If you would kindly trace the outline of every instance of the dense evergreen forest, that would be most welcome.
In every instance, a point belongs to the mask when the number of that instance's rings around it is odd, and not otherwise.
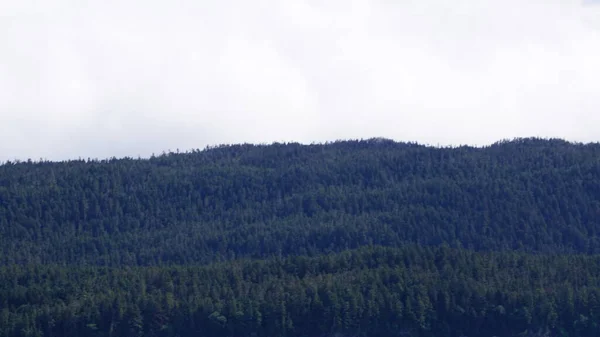
[[[8,162],[0,165],[0,337],[27,336],[203,336],[256,337],[385,336],[455,337],[466,336],[600,336],[600,144],[573,144],[562,140],[530,138],[499,142],[487,147],[440,148],[381,139],[343,141],[321,144],[224,145],[183,153],[168,153],[143,159]]]

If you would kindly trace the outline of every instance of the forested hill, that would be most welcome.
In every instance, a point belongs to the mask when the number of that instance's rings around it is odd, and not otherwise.
[[[290,144],[219,146],[189,153],[170,153],[146,159],[83,160],[63,162],[10,162],[0,165],[0,337],[43,337],[66,336],[99,337],[380,337],[600,337],[600,144],[573,144],[561,140],[519,139],[481,148],[466,147],[440,148],[380,139],[310,145]]]
[[[484,148],[464,147],[440,148],[380,139],[309,145],[289,144],[220,146],[181,154],[171,153],[144,159],[85,160],[62,162],[9,162],[0,166],[0,264],[42,263],[115,266],[126,265],[202,264],[241,257],[252,258],[297,255],[315,255],[374,245],[393,246],[409,243],[436,246],[446,242],[450,247],[478,250],[516,250],[528,252],[600,253],[600,144],[575,144],[560,140],[524,139],[500,142]]]

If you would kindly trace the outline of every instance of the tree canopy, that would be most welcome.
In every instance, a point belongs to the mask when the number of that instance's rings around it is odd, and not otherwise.
[[[0,337],[25,336],[320,336],[338,334],[349,336],[598,336],[600,243],[600,144],[576,144],[557,139],[516,139],[478,148],[465,146],[440,148],[378,138],[306,145],[291,143],[222,145],[183,153],[168,153],[143,159],[6,162],[0,166]]]

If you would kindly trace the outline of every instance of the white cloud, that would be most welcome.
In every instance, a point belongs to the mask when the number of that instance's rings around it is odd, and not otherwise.
[[[387,0],[321,1],[144,1],[0,0],[0,160],[35,158],[63,159],[80,157],[144,156],[164,150],[202,148],[205,144],[294,140],[305,142],[378,136],[436,144],[482,144],[518,136],[560,137],[580,141],[598,141],[600,137],[600,97],[597,93],[600,65],[600,6],[591,6],[574,0],[500,1],[391,1]]]

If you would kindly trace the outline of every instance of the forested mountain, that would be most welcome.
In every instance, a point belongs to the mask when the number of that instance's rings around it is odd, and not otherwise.
[[[564,141],[528,138],[500,142],[483,148],[467,147],[439,148],[382,139],[344,141],[322,144],[225,145],[183,153],[168,153],[146,159],[81,160],[61,162],[8,162],[0,166],[0,337],[27,336],[232,336],[263,336],[316,337],[340,334],[347,336],[600,336],[600,197],[600,144],[577,144]]]
[[[447,244],[478,250],[507,250],[600,253],[600,144],[580,145],[558,140],[523,139],[495,144],[485,148],[437,148],[378,139],[362,141],[346,141],[315,145],[288,144],[223,146],[184,154],[166,154],[146,160],[122,159],[91,161],[8,163],[0,166],[0,263],[57,263],[107,265],[197,264],[232,258],[298,254],[312,255],[371,245],[396,246],[407,242],[429,245]]]

